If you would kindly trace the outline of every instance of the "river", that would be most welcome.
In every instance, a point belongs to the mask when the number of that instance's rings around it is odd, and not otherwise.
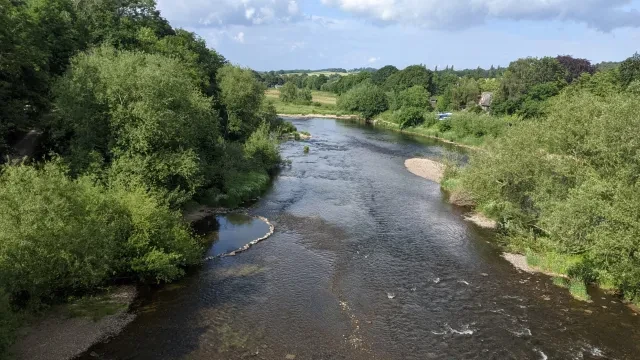
[[[238,256],[212,260],[180,282],[151,291],[141,300],[137,319],[118,336],[89,350],[82,359],[416,359],[640,359],[640,318],[616,299],[591,289],[593,303],[575,301],[565,289],[557,288],[547,276],[521,273],[501,258],[492,233],[463,220],[462,210],[447,203],[438,185],[407,172],[403,160],[417,156],[437,158],[457,150],[436,142],[341,121],[314,119],[293,121],[299,130],[309,131],[313,137],[308,142],[284,142],[281,154],[293,162],[275,180],[271,190],[248,212],[269,218],[277,230],[270,238]],[[303,154],[303,145],[310,145],[310,154]]]

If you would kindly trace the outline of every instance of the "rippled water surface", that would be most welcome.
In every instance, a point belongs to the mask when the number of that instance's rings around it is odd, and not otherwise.
[[[211,261],[182,281],[151,292],[138,310],[139,316],[120,336],[92,348],[83,359],[92,359],[90,352],[102,359],[560,359],[640,359],[640,321],[627,307],[599,292],[592,292],[592,304],[573,300],[566,290],[554,287],[547,276],[520,273],[501,258],[490,233],[462,220],[462,210],[447,204],[438,185],[410,174],[403,166],[404,160],[417,155],[437,158],[455,150],[437,143],[332,120],[297,120],[294,125],[314,136],[309,142],[289,142],[282,145],[283,156],[292,160],[292,166],[282,171],[267,194],[250,211],[269,218],[277,229],[272,237],[238,256]],[[303,154],[303,145],[310,145],[310,154]]]

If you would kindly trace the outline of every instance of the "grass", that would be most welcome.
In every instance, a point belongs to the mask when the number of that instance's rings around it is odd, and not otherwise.
[[[410,134],[446,140],[454,143],[473,147],[482,145],[485,141],[485,137],[466,136],[462,137],[452,131],[446,131],[444,132],[440,131],[438,122],[430,126],[424,125],[412,126],[401,130],[398,123],[393,122],[393,116],[392,111],[386,111],[376,117],[376,125],[385,128]]]
[[[569,277],[570,271],[578,266],[583,260],[581,256],[577,255],[568,255],[551,252],[541,254],[530,251],[526,251],[526,259],[529,266],[533,267],[553,276],[553,284],[568,289],[572,296],[577,299],[583,301],[590,301],[590,297],[587,292],[587,288],[584,279]]]
[[[337,108],[336,104],[337,98],[333,93],[318,91],[312,91],[312,104],[306,105],[287,103],[282,102],[279,97],[280,93],[279,89],[268,89],[265,94],[268,100],[272,101],[272,102],[276,108],[277,113],[282,114],[305,115],[309,114],[330,115],[352,115],[344,113]]]
[[[553,280],[554,285],[568,289],[571,295],[575,298],[582,301],[590,301],[590,296],[588,295],[587,288],[584,281],[580,279],[574,279],[576,278],[569,279],[562,277],[554,277]]]
[[[537,268],[547,273],[559,275],[568,276],[569,272],[583,261],[582,257],[578,255],[568,255],[551,252],[548,252],[543,254],[526,251],[525,253],[528,265],[532,267]]]
[[[113,300],[110,296],[105,295],[103,296],[96,296],[84,297],[70,303],[65,306],[66,313],[70,317],[83,317],[92,319],[94,321],[98,321],[107,316],[113,315],[121,311],[126,309],[127,305]]]

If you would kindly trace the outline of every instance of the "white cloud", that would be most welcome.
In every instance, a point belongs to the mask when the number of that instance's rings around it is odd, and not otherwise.
[[[180,1],[172,0],[157,0],[158,6],[163,15],[179,26],[202,27],[225,27],[231,25],[259,25],[295,21],[302,16],[298,4],[299,0],[184,0]]]
[[[371,64],[378,62],[381,59],[378,57],[372,57],[370,58],[369,58],[368,62]]]
[[[244,43],[245,41],[245,36],[244,32],[239,32],[235,37],[234,35],[233,40],[239,43]]]
[[[636,9],[629,9],[632,0],[446,0],[322,0],[323,4],[340,8],[345,11],[382,23],[396,23],[418,25],[435,29],[454,29],[465,28],[483,23],[489,19],[522,20],[557,20],[584,23],[591,27],[606,31],[622,27],[640,27],[640,12]]]

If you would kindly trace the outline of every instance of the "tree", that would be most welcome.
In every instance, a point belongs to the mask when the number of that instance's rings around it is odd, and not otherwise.
[[[425,111],[431,110],[430,94],[424,87],[417,85],[405,90],[400,92],[396,95],[393,108],[395,110],[407,107],[415,108],[420,109],[424,112]]]
[[[373,83],[379,86],[383,85],[390,76],[398,72],[399,71],[395,66],[391,65],[388,65],[381,68],[372,74],[371,77]]]
[[[507,114],[512,114],[519,109],[525,100],[525,96],[534,86],[546,83],[556,83],[559,88],[566,86],[566,79],[569,75],[567,69],[555,58],[546,57],[541,59],[535,58],[527,58],[519,59],[511,63],[505,72],[492,105],[492,112],[499,114],[503,111]]]
[[[8,144],[18,132],[37,126],[41,115],[48,110],[49,102],[46,96],[49,85],[49,73],[40,69],[46,69],[48,54],[40,48],[37,40],[37,29],[25,6],[9,0],[0,0],[0,55],[0,109],[0,163],[5,159],[4,155],[9,151]]]
[[[280,90],[280,100],[285,103],[310,104],[312,100],[312,94],[311,90],[307,88],[299,89],[296,86],[293,82],[287,82]]]
[[[160,12],[156,8],[155,0],[74,0],[79,22],[86,30],[86,41],[90,44],[98,44],[107,43],[117,48],[128,49],[135,49],[140,45],[138,41],[138,30],[142,28],[150,28],[157,37],[161,38],[168,35],[173,35],[174,31],[166,20],[160,16]]]
[[[458,77],[454,72],[444,70],[439,72],[434,75],[433,80],[434,94],[442,95],[450,88],[456,85],[458,81]]]
[[[224,131],[227,137],[240,140],[245,139],[260,125],[261,120],[256,115],[265,100],[264,94],[265,88],[263,84],[259,83],[250,70],[230,65],[226,65],[218,71],[218,82],[221,89],[221,96],[220,101],[225,108],[228,119]]]
[[[194,79],[199,82],[202,92],[208,96],[219,96],[219,88],[216,77],[218,70],[227,63],[226,59],[214,50],[207,48],[205,40],[193,33],[180,29],[176,30],[174,35],[170,35],[159,38],[152,28],[144,27],[138,30],[137,38],[141,48],[147,52],[160,54],[180,59],[186,66],[190,68]]]
[[[361,72],[356,74],[350,75],[342,76],[337,80],[335,84],[332,85],[332,91],[340,95],[345,93],[356,86],[367,80],[371,78],[371,73],[367,72]]]
[[[298,91],[297,87],[296,87],[295,83],[291,82],[286,82],[282,88],[280,88],[280,94],[279,96],[281,101],[287,103],[291,103],[295,102],[298,97],[297,93]]]
[[[624,87],[626,87],[634,81],[636,80],[640,80],[640,54],[636,53],[635,54],[621,63],[619,68],[620,78]]]
[[[365,119],[371,119],[376,115],[385,111],[388,109],[388,104],[386,94],[369,80],[353,88],[343,95],[338,100],[338,107],[349,112],[360,112]]]
[[[451,92],[450,98],[451,100],[451,104],[454,110],[462,109],[469,105],[475,105],[480,95],[480,88],[477,81],[472,78],[466,78],[466,77],[459,80],[459,82],[456,86],[448,88]]]
[[[573,58],[573,57],[566,55],[562,56],[559,56],[556,58],[561,65],[567,70],[566,82],[570,84],[575,80],[579,78],[583,73],[594,74],[596,71],[596,67],[592,65],[590,61],[586,59]]]
[[[395,122],[399,124],[400,128],[403,129],[410,127],[415,126],[422,124],[425,120],[424,113],[424,109],[415,107],[405,107],[401,109],[401,110],[394,114]]]
[[[389,76],[384,85],[384,89],[387,91],[401,91],[416,85],[421,86],[430,92],[433,92],[433,73],[425,67],[421,65],[413,65],[404,69]]]
[[[166,193],[165,197],[173,204],[179,204],[185,201],[209,181],[205,173],[205,164],[212,163],[216,155],[219,119],[213,110],[211,101],[198,90],[197,83],[179,60],[159,55],[117,51],[112,48],[104,47],[86,54],[81,54],[73,59],[71,67],[55,88],[57,127],[61,133],[60,141],[71,139],[65,151],[74,174],[84,173],[96,161],[110,165],[109,176],[111,180],[137,184]],[[236,106],[257,111],[250,103],[251,96],[245,96],[245,83],[241,83],[234,93],[237,98],[225,97],[225,101],[235,117],[241,117],[245,113],[235,112]],[[245,129],[239,124],[239,131]]]

